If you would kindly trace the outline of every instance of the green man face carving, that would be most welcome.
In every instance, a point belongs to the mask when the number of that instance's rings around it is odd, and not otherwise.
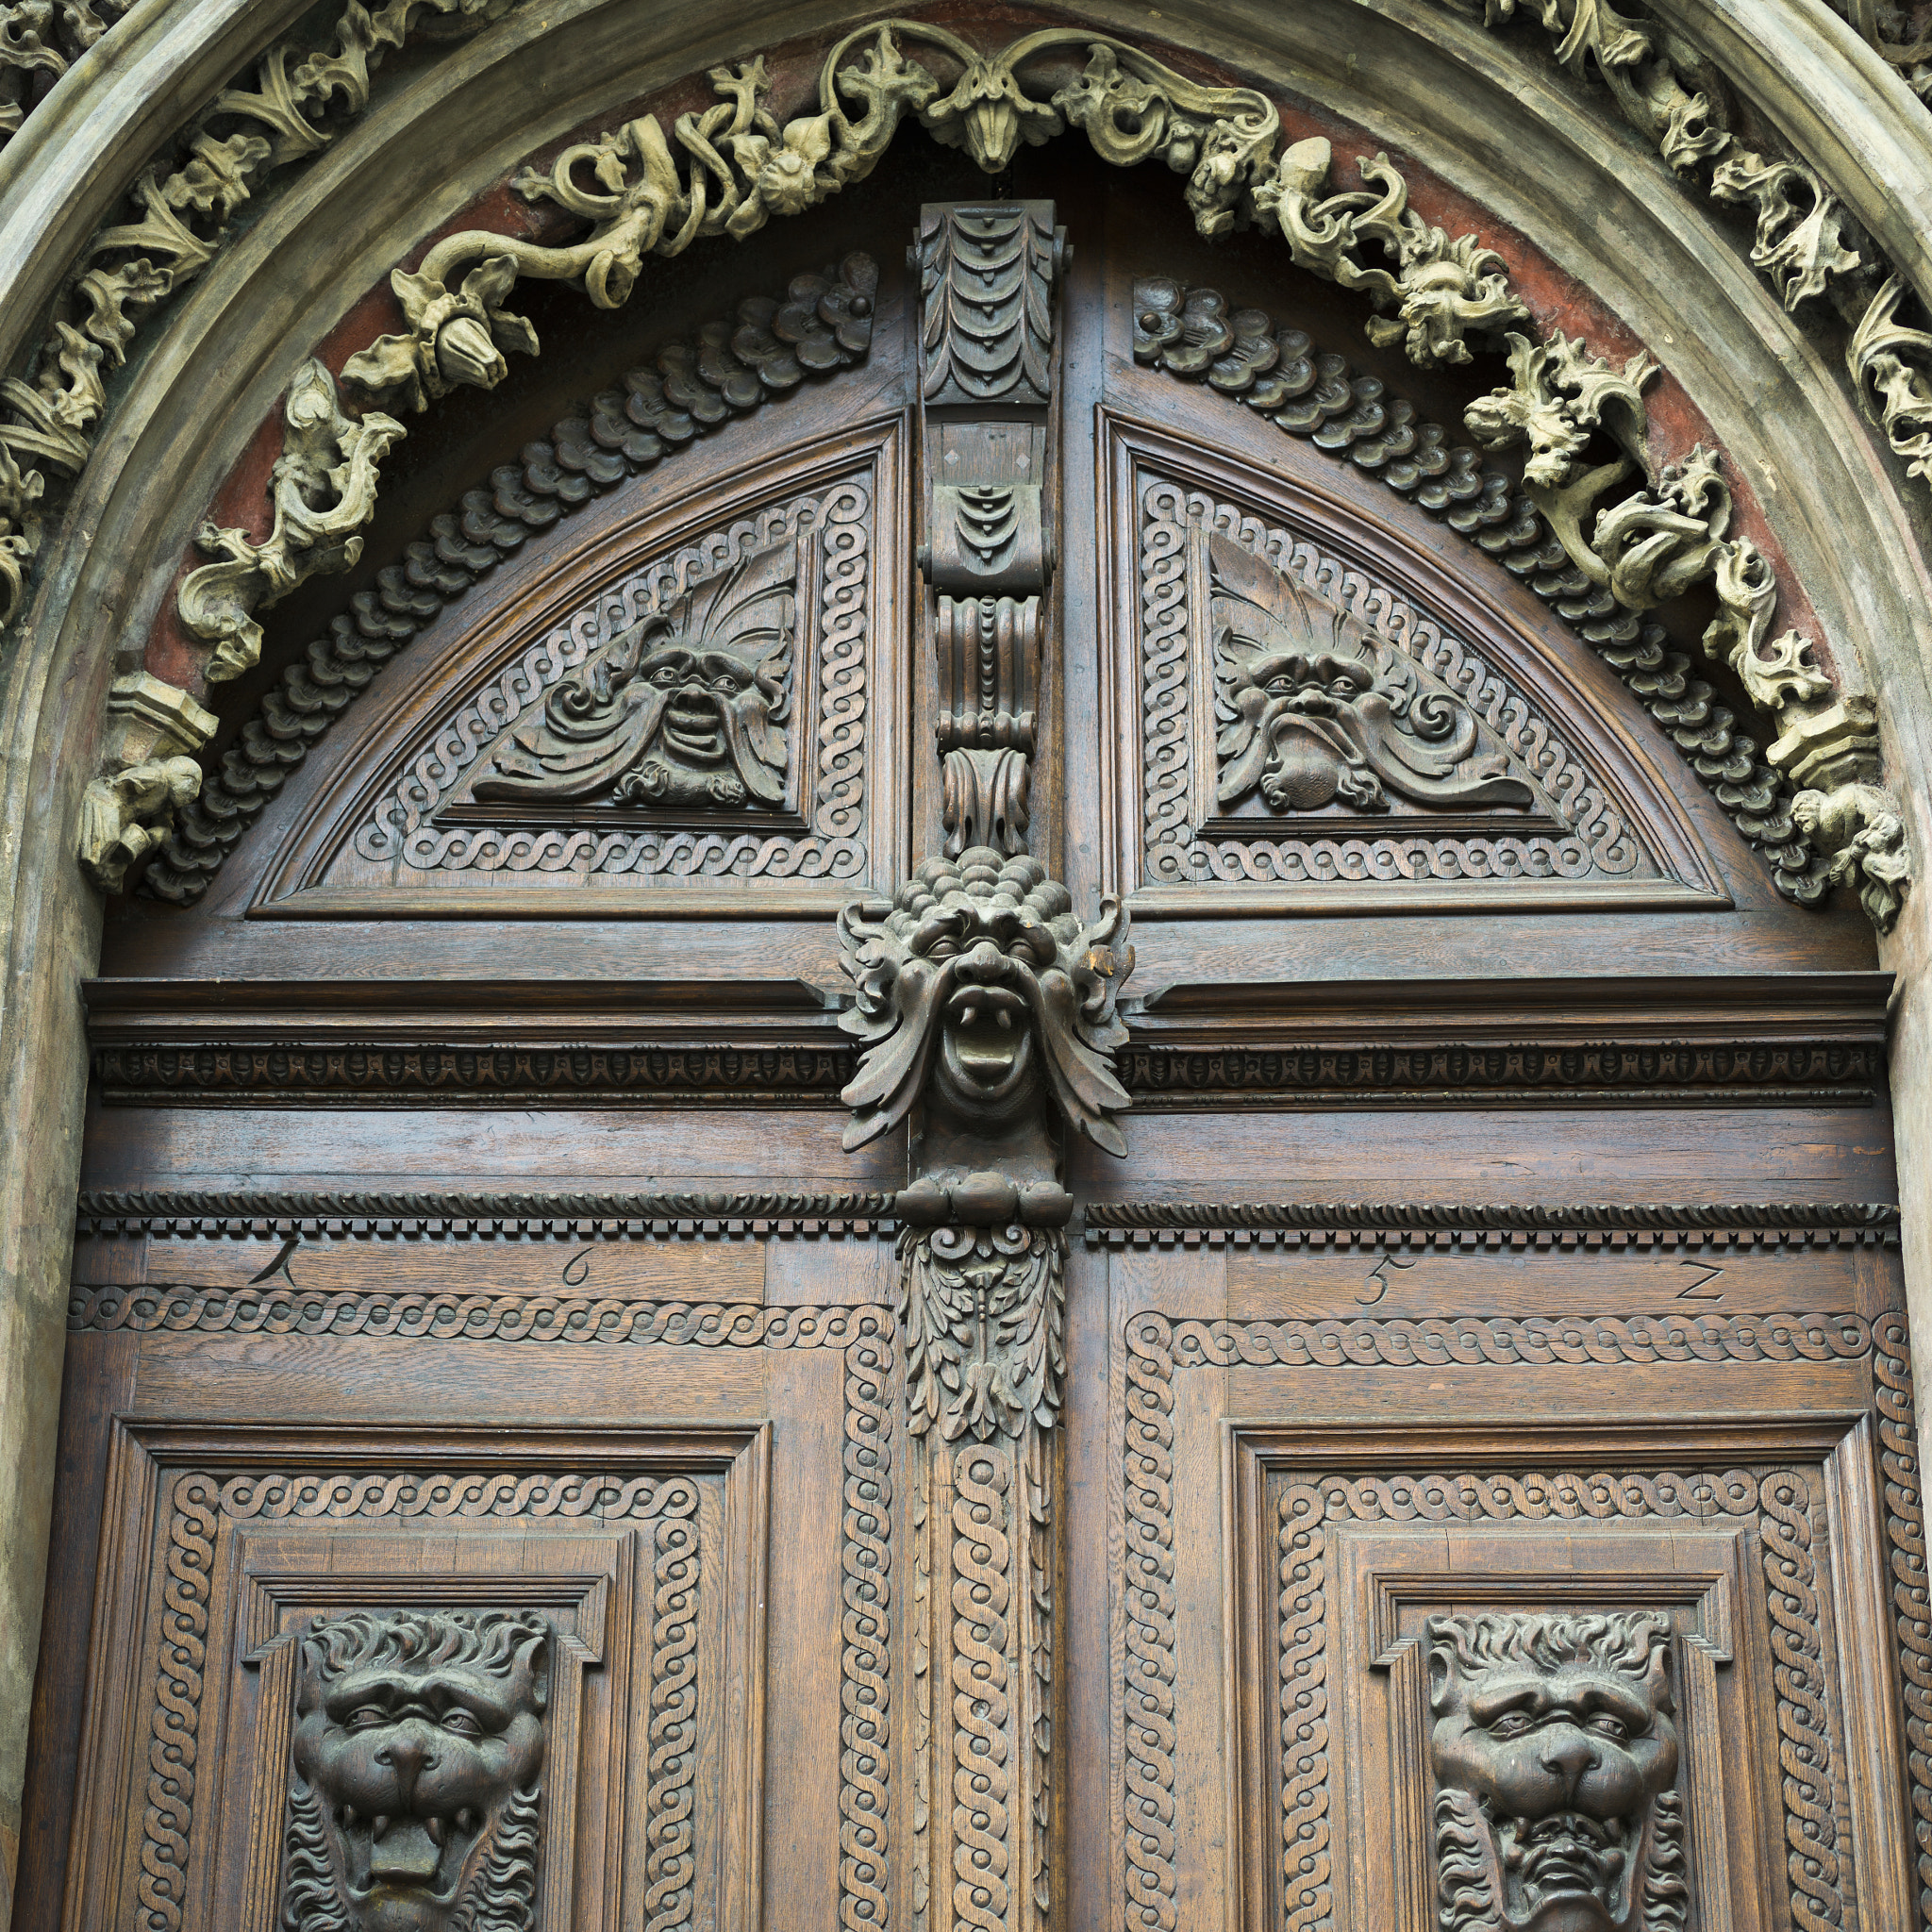
[[[547,1687],[549,1623],[531,1612],[396,1612],[318,1619],[302,1641],[303,1667],[293,1743],[292,1824],[285,1923],[300,1932],[452,1932],[458,1924],[526,1925],[535,1890],[538,1787]]]
[[[1427,1624],[1441,1921],[1444,1932],[1660,1932],[1683,1924],[1681,1817],[1673,1785],[1679,1757],[1668,1676],[1670,1624],[1658,1615],[1440,1616]]]

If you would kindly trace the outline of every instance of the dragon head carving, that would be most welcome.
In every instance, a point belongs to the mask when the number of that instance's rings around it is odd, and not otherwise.
[[[1112,1054],[1127,1036],[1116,1011],[1117,990],[1132,968],[1127,914],[1116,900],[1105,899],[1097,924],[1082,925],[1066,890],[1034,858],[974,846],[955,859],[928,858],[889,903],[858,901],[846,907],[840,919],[842,963],[859,991],[840,1024],[867,1047],[859,1071],[841,1097],[856,1111],[843,1143],[853,1149],[891,1129],[923,1096],[974,1131],[1001,1133],[1046,1103],[1075,1131],[1110,1152],[1124,1155],[1126,1146],[1113,1117],[1130,1104],[1112,1069]]]

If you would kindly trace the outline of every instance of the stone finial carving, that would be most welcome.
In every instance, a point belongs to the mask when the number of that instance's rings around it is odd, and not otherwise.
[[[1680,1932],[1687,1917],[1683,1816],[1674,1780],[1680,1759],[1670,1682],[1670,1624],[1651,1613],[1439,1615],[1426,1624],[1441,1932]]]
[[[311,359],[298,372],[288,392],[284,449],[272,473],[273,530],[258,542],[242,530],[204,525],[195,539],[201,548],[223,558],[190,574],[181,584],[177,608],[190,631],[216,646],[204,675],[211,682],[232,678],[258,661],[262,633],[252,613],[274,605],[312,575],[350,568],[362,552],[360,531],[375,511],[377,465],[405,431],[392,418],[375,411],[355,420],[341,413],[333,378],[322,361]]]
[[[1307,812],[1341,801],[1359,811],[1387,813],[1390,790],[1421,805],[1454,808],[1534,805],[1532,788],[1507,773],[1507,756],[1495,748],[1478,753],[1478,721],[1466,704],[1445,690],[1421,690],[1412,666],[1404,679],[1393,676],[1356,618],[1223,536],[1208,538],[1217,701],[1217,798],[1226,808],[1257,790],[1274,812]]]
[[[300,1932],[452,1932],[481,1925],[523,1932],[532,1924],[537,1874],[539,1794],[550,1668],[550,1620],[531,1611],[397,1611],[319,1618],[302,1638],[282,1924]]]
[[[776,807],[786,798],[789,715],[796,619],[797,543],[789,540],[752,553],[686,591],[668,608],[627,629],[552,690],[539,723],[512,732],[458,795],[485,800],[563,805],[599,799],[622,805],[713,808]]]
[[[1115,1001],[1133,961],[1125,908],[1108,897],[1095,924],[1082,925],[1066,890],[1036,859],[972,847],[957,860],[927,859],[889,903],[855,901],[840,914],[841,962],[859,992],[840,1024],[866,1048],[858,1074],[841,1095],[856,1116],[843,1136],[847,1149],[863,1145],[899,1124],[920,1102],[970,1133],[996,1138],[1046,1108],[1074,1131],[1115,1155],[1126,1150],[1115,1119],[1130,1103],[1112,1068],[1113,1053],[1127,1039]]]

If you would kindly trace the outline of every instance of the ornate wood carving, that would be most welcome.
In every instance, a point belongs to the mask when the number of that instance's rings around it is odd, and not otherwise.
[[[562,620],[435,727],[385,791],[361,806],[350,854],[325,861],[312,882],[335,891],[403,874],[476,873],[567,887],[599,874],[675,880],[848,879],[864,875],[870,859],[866,724],[872,671],[881,646],[872,634],[873,478],[866,472],[739,520],[631,574]]]
[[[283,1915],[295,1932],[408,1924],[430,1932],[483,1922],[508,1932],[528,1932],[538,1877],[539,1820],[551,1639],[550,1619],[534,1611],[397,1611],[318,1617],[302,1639]]]
[[[1187,381],[1204,380],[1339,459],[1345,458],[1456,530],[1523,580],[1612,666],[1667,733],[1744,836],[1764,853],[1781,892],[1806,905],[1821,904],[1828,889],[1824,861],[1795,814],[1792,789],[1684,654],[1671,649],[1663,629],[1642,613],[1627,609],[1572,563],[1535,504],[1496,472],[1485,470],[1480,451],[1456,442],[1376,378],[1356,375],[1339,355],[1316,352],[1305,331],[1278,327],[1260,310],[1230,311],[1225,297],[1209,289],[1185,289],[1169,278],[1146,277],[1135,282],[1135,357]]]
[[[1104,900],[1098,923],[1083,926],[1066,891],[1037,860],[980,848],[956,861],[927,859],[891,902],[857,902],[841,914],[841,962],[859,991],[840,1024],[866,1047],[858,1074],[841,1096],[857,1116],[844,1136],[847,1148],[862,1145],[900,1124],[922,1103],[945,1132],[997,1139],[1038,1122],[1043,1113],[1112,1153],[1125,1152],[1115,1118],[1130,1102],[1112,1073],[1112,1054],[1126,1037],[1116,1012],[1118,990],[1133,967],[1125,912],[1116,900]]]
[[[877,272],[871,258],[857,253],[820,274],[795,276],[782,297],[749,297],[694,341],[674,341],[538,441],[429,524],[427,536],[406,546],[404,562],[386,567],[285,670],[204,781],[199,800],[183,810],[162,854],[142,875],[142,891],[181,905],[198,900],[230,851],[321,737],[419,630],[529,540],[587,503],[805,381],[864,360],[870,347]]]
[[[1274,528],[1201,491],[1149,475],[1141,488],[1143,874],[1148,885],[1473,881],[1656,882],[1669,876],[1606,782],[1589,769],[1531,698],[1451,628],[1298,529]],[[1210,716],[1218,727],[1210,766],[1198,741]]]
[[[938,736],[943,774],[942,813],[948,858],[983,845],[1009,855],[1026,850],[1037,682],[1043,641],[1041,599],[1053,563],[1045,483],[1053,362],[1053,299],[1065,248],[1050,202],[925,206],[911,258],[921,282],[920,391],[928,479],[921,566],[935,601],[931,620],[941,689]]]
[[[1841,1909],[1830,1801],[1832,1740],[1825,1724],[1809,1487],[1798,1471],[1504,1475],[1480,1472],[1401,1476],[1295,1474],[1278,1489],[1280,1747],[1283,1923],[1307,1928],[1330,1923],[1329,1602],[1324,1544],[1329,1524],[1353,1521],[1485,1524],[1649,1516],[1704,1519],[1715,1513],[1756,1523],[1762,1541],[1767,1601],[1790,1671],[1778,1682],[1778,1724],[1787,1741],[1783,1781],[1793,1917],[1806,1927],[1838,1923]],[[1177,1368],[1244,1360],[1250,1324],[1174,1324],[1155,1313],[1128,1322],[1124,1495],[1130,1668],[1124,1684],[1130,1922],[1145,1928],[1171,1924],[1174,1907],[1174,1617],[1171,1543],[1174,1374]],[[1203,1341],[1217,1330],[1222,1345],[1189,1352],[1175,1345],[1185,1333]],[[1456,1927],[1514,1923],[1479,1916],[1457,1918]]]
[[[1478,722],[1464,701],[1434,679],[1419,689],[1409,667],[1378,651],[1358,619],[1303,582],[1274,568],[1223,535],[1207,538],[1216,717],[1223,725],[1217,741],[1216,803],[1237,806],[1257,791],[1276,814],[1311,811],[1339,801],[1360,812],[1389,812],[1391,791],[1417,805],[1441,808],[1537,805],[1537,792],[1527,780],[1509,775],[1504,753],[1478,750]]]
[[[1687,1922],[1683,1800],[1674,1787],[1679,1758],[1671,1678],[1670,1619],[1639,1611],[1597,1615],[1527,1614],[1438,1615],[1424,1625],[1436,1790],[1434,1809],[1441,1932],[1495,1932],[1534,1922],[1600,1925],[1607,1932],[1673,1932]]]
[[[625,631],[548,691],[541,721],[518,727],[490,750],[452,795],[452,806],[502,802],[566,809],[602,801],[644,808],[772,808],[785,802],[791,755],[786,732],[797,637],[795,587],[799,547],[795,538],[742,556]]]

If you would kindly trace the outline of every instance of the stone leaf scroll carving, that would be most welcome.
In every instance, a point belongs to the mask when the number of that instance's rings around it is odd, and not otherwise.
[[[1433,1615],[1425,1624],[1434,1811],[1440,1932],[1680,1932],[1687,1921],[1683,1807],[1674,1784],[1680,1757],[1670,1679],[1671,1625],[1660,1614],[1607,1613]]]
[[[1466,704],[1446,690],[1419,691],[1411,667],[1394,652],[1378,652],[1355,616],[1219,534],[1208,538],[1217,721],[1216,800],[1228,808],[1257,791],[1274,812],[1310,811],[1339,801],[1364,812],[1388,812],[1390,791],[1419,805],[1445,807],[1533,806],[1533,787],[1507,774],[1506,755],[1497,750],[1477,751],[1478,721]]]
[[[351,1612],[316,1619],[302,1636],[281,1922],[291,1932],[454,1932],[488,1925],[495,1932],[528,1932],[537,1885],[540,1800],[552,1634],[549,1619],[537,1611]]]
[[[621,805],[724,808],[781,805],[786,798],[789,754],[787,733],[796,628],[797,542],[794,539],[754,551],[691,587],[668,608],[631,626],[550,691],[539,723],[515,729],[488,755],[453,798],[566,807],[603,797]]]
[[[1642,391],[1657,366],[1640,354],[1617,369],[1560,333],[1546,342],[1508,336],[1511,385],[1470,405],[1465,422],[1477,441],[1493,447],[1525,447],[1524,488],[1573,566],[1634,618],[1699,586],[1710,586],[1719,608],[1701,638],[1705,655],[1726,665],[1778,733],[1765,758],[1792,786],[1791,817],[1824,860],[1826,880],[1852,883],[1879,933],[1890,931],[1912,874],[1901,809],[1883,789],[1875,705],[1861,693],[1839,694],[1814,657],[1813,641],[1795,630],[1770,637],[1778,593],[1770,562],[1748,540],[1729,535],[1734,503],[1717,454],[1699,445],[1675,463],[1653,463]],[[1601,439],[1613,448],[1608,459],[1590,462],[1591,446]]]

